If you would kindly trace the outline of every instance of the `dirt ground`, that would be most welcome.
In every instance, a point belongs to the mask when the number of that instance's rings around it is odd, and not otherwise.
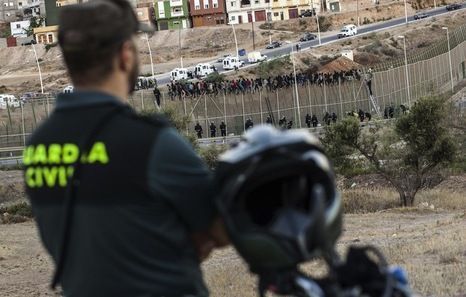
[[[381,248],[391,263],[401,265],[407,269],[414,291],[421,296],[450,296],[459,297],[466,292],[466,175],[453,176],[445,180],[433,190],[422,191],[417,198],[417,205],[413,208],[404,209],[396,208],[397,198],[396,193],[388,188],[384,180],[376,175],[364,175],[347,179],[339,178],[338,184],[343,194],[343,201],[347,211],[365,204],[365,213],[345,215],[344,231],[336,249],[343,255],[348,246],[354,244],[374,244]],[[24,223],[0,225],[0,296],[18,297],[29,296],[59,296],[48,288],[52,271],[52,261],[40,244],[36,227],[32,220]],[[213,296],[244,297],[256,296],[255,278],[247,272],[247,268],[241,259],[232,248],[216,251],[202,266],[206,281]],[[21,171],[0,171],[1,188],[0,197],[0,206],[10,203],[24,201],[24,194]],[[313,275],[321,275],[325,272],[321,262],[312,262],[304,266],[305,271]]]
[[[339,242],[338,250],[343,253],[350,244],[375,244],[383,250],[392,264],[399,264],[407,269],[413,289],[422,296],[459,296],[466,293],[466,223],[464,211],[436,211],[413,209],[409,211],[393,210],[371,214],[355,215],[346,215],[344,233]],[[29,296],[59,296],[47,287],[50,281],[52,270],[52,263],[39,242],[36,228],[33,222],[0,226],[0,296],[18,297]],[[213,296],[245,297],[256,296],[255,278],[249,274],[243,262],[231,247],[216,252],[202,265],[206,281]],[[321,262],[306,264],[304,270],[314,275],[323,273]]]

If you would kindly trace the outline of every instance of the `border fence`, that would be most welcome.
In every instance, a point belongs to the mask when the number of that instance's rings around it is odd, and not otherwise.
[[[373,101],[372,103],[364,80],[351,80],[328,85],[300,84],[296,87],[285,88],[272,91],[242,92],[232,94],[204,95],[171,100],[167,93],[162,93],[161,107],[168,106],[189,119],[188,130],[194,132],[194,125],[199,122],[203,128],[204,136],[208,136],[210,122],[214,122],[218,128],[221,121],[227,124],[227,135],[243,133],[246,119],[251,119],[255,124],[264,123],[268,115],[272,115],[277,123],[283,116],[294,122],[293,127],[305,126],[305,114],[316,115],[321,123],[325,112],[335,112],[340,119],[349,112],[361,109],[375,115],[374,104],[383,111],[386,106],[398,107],[402,104],[408,107],[421,97],[451,90],[451,86],[455,86],[466,80],[466,25],[450,33],[450,51],[448,51],[448,41],[445,39],[421,52],[408,56],[408,65],[403,58],[374,66],[372,79]],[[26,101],[17,108],[9,107],[0,111],[0,158],[11,158],[20,154],[29,134],[53,111],[55,100],[52,96]],[[127,101],[138,111],[149,111],[157,109],[152,90],[141,90],[134,93]]]

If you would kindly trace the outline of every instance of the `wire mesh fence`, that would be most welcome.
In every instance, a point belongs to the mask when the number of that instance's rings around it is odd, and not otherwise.
[[[393,61],[392,65],[384,64],[375,66],[372,81],[373,98],[375,105],[370,101],[366,80],[348,80],[330,84],[317,85],[305,83],[298,86],[268,91],[264,89],[254,92],[220,93],[216,95],[208,94],[193,97],[171,98],[166,92],[161,95],[161,107],[169,106],[190,119],[187,130],[194,131],[194,125],[199,122],[208,137],[209,124],[213,121],[218,128],[221,121],[226,122],[228,134],[240,134],[245,130],[245,122],[250,119],[256,124],[265,122],[268,115],[277,121],[284,116],[293,122],[293,127],[305,126],[305,114],[316,115],[320,122],[326,112],[335,113],[339,119],[351,111],[363,110],[374,114],[376,106],[383,112],[386,107],[393,106],[395,109],[401,105],[410,106],[421,97],[447,91],[466,79],[466,31],[464,26],[450,34],[450,53],[447,49],[446,41],[433,46],[424,53],[417,54],[409,57],[407,66],[402,60]],[[6,109],[0,109],[0,148],[17,147],[24,146],[28,136],[53,110],[55,99],[50,97],[27,101],[15,108],[7,104]],[[152,111],[158,108],[151,90],[136,91],[127,101],[137,111]],[[4,157],[12,154],[1,148],[0,157]]]

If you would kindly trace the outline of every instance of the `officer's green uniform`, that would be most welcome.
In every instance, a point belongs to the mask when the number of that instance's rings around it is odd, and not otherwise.
[[[25,179],[27,190],[45,247],[56,261],[59,256],[63,235],[64,209],[63,204],[70,179],[76,172],[76,164],[80,164],[79,184],[76,188],[76,197],[69,220],[70,231],[61,282],[66,296],[206,296],[207,292],[203,282],[198,259],[188,233],[207,229],[215,213],[211,197],[211,175],[187,142],[162,120],[150,120],[140,117],[112,96],[96,92],[77,92],[72,94],[59,94],[55,111],[34,133],[28,143],[24,153]]]

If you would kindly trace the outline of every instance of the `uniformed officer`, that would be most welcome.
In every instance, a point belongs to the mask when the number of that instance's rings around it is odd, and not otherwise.
[[[138,71],[138,56],[134,38],[140,27],[131,5],[125,0],[95,0],[81,4],[61,7],[60,11],[58,39],[69,75],[75,87],[73,94],[59,94],[54,112],[31,136],[24,151],[25,179],[26,187],[42,242],[54,261],[56,269],[53,284],[61,284],[64,296],[208,296],[200,268],[200,261],[208,255],[212,248],[227,243],[212,200],[213,186],[210,173],[188,143],[164,119],[157,117],[151,118],[140,116],[126,104],[126,100],[136,82]]]
[[[245,130],[247,130],[253,127],[254,125],[254,124],[251,118],[248,118],[246,121],[245,126]]]
[[[221,136],[224,137],[226,137],[226,123],[225,125],[224,121],[222,121],[219,127],[221,132]]]
[[[316,115],[314,114],[313,114],[311,119],[312,123],[312,125],[314,128],[318,126],[318,120]]]
[[[210,136],[212,137],[216,137],[216,130],[217,128],[215,124],[213,123],[215,122],[211,122],[209,129],[210,127]]]
[[[333,123],[336,123],[337,121],[337,116],[335,112],[332,112],[331,118]]]
[[[311,126],[311,117],[308,112],[305,117],[305,122],[308,128],[312,127]]]
[[[271,115],[267,116],[266,120],[266,124],[270,125],[274,124],[273,123],[271,116],[269,116]]]
[[[203,131],[202,126],[198,123],[200,122],[197,122],[194,128],[194,129],[196,132],[197,136],[199,139],[203,137],[202,136]]]

